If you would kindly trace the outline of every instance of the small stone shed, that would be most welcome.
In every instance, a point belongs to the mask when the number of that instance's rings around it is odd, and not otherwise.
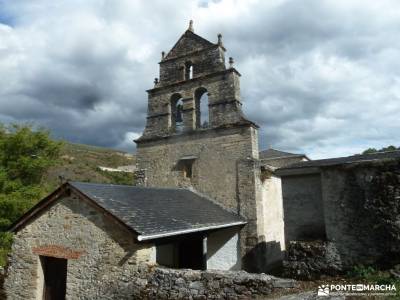
[[[187,189],[171,188],[145,188],[141,187],[70,182],[64,184],[36,205],[14,224],[11,229],[15,234],[5,287],[8,299],[81,299],[82,295],[90,295],[90,299],[101,299],[101,288],[134,276],[138,265],[143,263],[156,264],[177,268],[234,270],[240,268],[240,248],[238,234],[240,228],[247,222],[239,216],[221,207],[208,198]]]

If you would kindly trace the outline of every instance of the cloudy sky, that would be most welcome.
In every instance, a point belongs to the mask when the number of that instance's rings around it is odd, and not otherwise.
[[[368,147],[383,147],[391,144],[400,145],[400,0],[319,0],[217,1],[195,0],[153,1],[117,0],[0,0],[0,122],[29,122],[49,128],[55,137],[70,141],[135,151],[132,140],[142,133],[146,115],[147,97],[145,90],[152,87],[153,78],[157,76],[161,51],[168,51],[186,29],[189,20],[194,19],[194,32],[216,43],[218,33],[222,33],[228,56],[235,57],[235,66],[242,74],[241,88],[244,109],[248,117],[260,125],[260,147],[265,148],[269,146],[283,150],[306,153],[313,158],[330,157],[357,153]]]

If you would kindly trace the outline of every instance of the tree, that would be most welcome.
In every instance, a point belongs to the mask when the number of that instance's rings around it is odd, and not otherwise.
[[[362,154],[370,154],[379,152],[390,151],[400,150],[400,147],[396,147],[392,145],[385,147],[377,150],[376,148],[369,148],[363,151]]]
[[[6,231],[10,225],[37,202],[43,195],[45,191],[42,185],[42,179],[48,168],[54,164],[59,156],[62,143],[52,140],[48,131],[43,129],[34,130],[32,126],[26,125],[15,125],[5,126],[0,124],[0,248],[8,248],[11,244],[11,240],[10,236]]]

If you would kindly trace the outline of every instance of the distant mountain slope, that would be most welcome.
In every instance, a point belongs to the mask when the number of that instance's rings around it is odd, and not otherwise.
[[[134,180],[134,173],[118,172],[110,172],[100,170],[100,166],[104,167],[115,168],[122,166],[131,165],[135,165],[135,156],[121,151],[105,148],[81,144],[65,143],[62,149],[60,157],[55,166],[51,167],[44,179],[43,183],[50,191],[60,184],[62,179],[76,181],[121,184],[133,184]]]

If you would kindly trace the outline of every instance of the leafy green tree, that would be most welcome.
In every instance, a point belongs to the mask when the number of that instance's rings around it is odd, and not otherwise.
[[[31,207],[44,195],[45,191],[41,184],[43,176],[50,166],[54,164],[59,156],[62,143],[52,140],[48,131],[43,129],[34,130],[32,126],[26,125],[15,125],[5,126],[0,124],[0,253],[4,253],[11,246],[11,235],[6,232],[9,226]],[[3,259],[0,256],[0,265]]]

